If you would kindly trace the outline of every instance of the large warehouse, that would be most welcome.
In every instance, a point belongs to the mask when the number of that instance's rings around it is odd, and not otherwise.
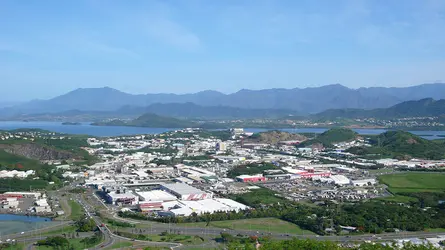
[[[222,212],[237,211],[242,210],[250,208],[235,201],[228,199],[216,199],[208,199],[196,201],[181,201],[175,204],[175,208],[169,210],[171,215],[180,216],[189,216],[193,213],[199,214],[208,213]],[[163,208],[166,209],[166,207]]]
[[[142,201],[160,201],[158,202],[172,201],[177,199],[177,197],[167,192],[160,190],[153,190],[151,191],[138,191],[135,193],[139,196],[139,200]]]
[[[174,183],[172,184],[162,184],[161,186],[161,190],[168,192],[176,196],[178,199],[183,200],[200,200],[213,198],[211,197],[214,196],[210,193],[208,193],[183,183]]]

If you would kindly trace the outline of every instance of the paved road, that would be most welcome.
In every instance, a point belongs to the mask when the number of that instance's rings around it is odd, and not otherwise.
[[[4,235],[3,234],[2,239],[14,239],[26,237],[35,235],[39,233],[44,233],[49,231],[56,230],[59,228],[63,228],[72,223],[72,221],[62,221],[56,225],[53,225],[46,227],[41,228],[34,230],[24,232],[24,234],[18,233],[14,234]]]
[[[364,235],[338,236],[330,236],[308,235],[294,234],[272,233],[261,231],[241,230],[237,230],[217,228],[194,228],[177,226],[172,224],[170,227],[167,225],[148,225],[145,227],[123,229],[128,232],[139,233],[142,231],[143,234],[158,234],[165,231],[173,233],[180,233],[186,235],[208,235],[217,236],[224,232],[234,235],[243,235],[250,236],[254,235],[261,236],[270,236],[277,239],[289,239],[294,237],[298,238],[344,242],[353,241],[376,240],[392,240],[404,238],[414,238],[412,237],[420,238],[435,237],[439,235],[445,235],[445,234],[425,232],[414,232],[394,233],[380,234],[375,236],[370,234]]]
[[[103,227],[99,227],[102,233],[104,234],[105,238],[104,242],[95,248],[96,249],[106,248],[112,245],[118,240],[133,241],[137,242],[142,243],[146,246],[167,247],[172,249],[177,248],[183,245],[178,243],[162,242],[154,242],[148,241],[134,240],[114,234],[108,227],[109,226],[104,225]],[[98,225],[102,225],[103,223],[101,220],[101,218],[95,215],[95,210],[93,202],[95,198],[90,196],[87,200],[82,196],[79,197],[80,201],[79,202],[83,207],[87,215],[92,217]]]
[[[99,198],[90,192],[86,197],[79,195],[76,196],[77,201],[82,205],[87,215],[91,217],[99,226],[103,223],[100,217],[95,215],[96,206],[104,206],[108,209],[105,215],[116,220],[124,221],[141,225],[137,229],[133,228],[120,229],[133,233],[158,234],[165,231],[173,233],[179,233],[187,235],[202,235],[215,236],[220,235],[223,231],[235,235],[244,235],[248,236],[255,235],[269,235],[274,238],[281,239],[289,239],[293,237],[300,238],[306,238],[318,240],[324,240],[342,242],[359,241],[372,240],[370,241],[383,240],[392,240],[404,238],[419,238],[434,237],[445,234],[422,232],[412,232],[394,233],[380,234],[375,236],[371,235],[332,236],[304,235],[273,233],[263,231],[237,230],[209,227],[199,228],[179,226],[181,224],[168,224],[146,221],[135,220],[118,217],[113,211],[109,210],[107,206],[101,202]],[[116,235],[106,226],[100,228],[105,238],[103,243],[93,249],[99,249],[108,247],[112,245],[118,240],[133,241],[131,239]],[[181,244],[164,242],[150,242],[137,240],[136,242],[149,246],[161,246],[173,248],[178,248],[182,246]]]
[[[242,230],[237,230],[218,228],[211,227],[197,228],[180,226],[180,224],[168,224],[146,221],[136,220],[118,217],[117,215],[112,215],[114,219],[131,223],[140,224],[136,230],[142,230],[143,233],[150,234],[157,234],[165,231],[176,232],[180,232],[181,234],[210,235],[220,235],[220,233],[225,232],[235,235],[239,234],[244,235],[269,235],[274,238],[281,239],[288,239],[293,237],[309,239],[333,241],[341,242],[373,240],[392,240],[406,238],[420,238],[435,237],[439,235],[445,235],[445,233],[417,232],[411,232],[389,233],[374,235],[370,234],[362,235],[340,236],[330,236],[308,235],[287,234],[262,231]],[[125,231],[131,232],[136,229],[128,228]],[[140,231],[134,231],[137,233]]]

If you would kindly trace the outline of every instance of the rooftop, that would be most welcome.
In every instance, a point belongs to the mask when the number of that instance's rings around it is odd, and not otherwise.
[[[196,194],[201,194],[206,192],[203,191],[186,184],[182,183],[174,183],[172,184],[162,184],[162,186],[176,193],[181,195]]]

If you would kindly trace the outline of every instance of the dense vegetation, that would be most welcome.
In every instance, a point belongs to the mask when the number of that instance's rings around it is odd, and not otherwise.
[[[30,170],[34,170],[40,168],[41,164],[39,161],[27,158],[22,156],[9,153],[1,149],[0,150],[0,170],[15,170],[13,169],[19,170],[23,169]]]
[[[80,242],[84,244],[86,247],[98,245],[102,240],[103,239],[103,235],[102,235],[101,231],[96,231],[93,236],[84,238]]]
[[[287,249],[310,250],[391,250],[395,249],[404,250],[433,250],[438,249],[431,246],[425,245],[417,245],[407,244],[400,247],[393,245],[387,245],[366,243],[351,247],[344,247],[334,242],[326,241],[319,241],[307,239],[304,240],[295,238],[288,240],[272,240],[267,237],[259,237],[254,236],[248,237],[241,237],[233,236],[227,233],[222,233],[221,236],[222,241],[228,243],[228,249],[231,250],[241,249],[248,250],[253,250],[257,249],[255,245],[257,242],[261,244],[259,250],[274,250]]]
[[[58,150],[69,152],[73,154],[77,157],[82,160],[87,164],[92,165],[97,159],[93,156],[89,155],[87,151],[81,148],[90,146],[87,142],[87,137],[81,136],[72,136],[72,137],[61,139],[39,139],[35,141],[40,144],[52,147]]]
[[[445,114],[445,100],[435,100],[431,98],[428,98],[420,100],[412,101],[408,101],[400,103],[388,108],[375,109],[371,110],[355,109],[335,109],[327,110],[314,116],[319,117],[331,119],[338,118],[365,118],[392,119],[398,117],[416,117],[439,116]]]
[[[371,138],[370,143],[374,146],[370,147],[358,147],[350,148],[348,152],[359,155],[379,155],[382,157],[386,157],[404,159],[416,158],[437,160],[445,158],[445,143],[431,141],[412,134],[408,132],[400,131],[389,131]]]
[[[256,133],[249,137],[246,143],[252,143],[250,142],[257,143],[276,144],[281,141],[294,141],[292,140],[302,141],[306,139],[306,137],[300,134],[296,134],[287,132],[279,131],[268,131],[266,132]]]
[[[126,222],[118,221],[110,219],[107,219],[107,224],[108,224],[114,227],[127,227],[134,228],[135,226],[135,224],[133,224]]]
[[[10,191],[21,191],[40,190],[44,190],[46,189],[48,185],[48,181],[42,180],[31,180],[27,179],[9,178],[4,178],[6,179],[1,179],[0,184],[0,193]]]
[[[279,202],[284,202],[286,201],[283,197],[279,196],[277,196],[275,192],[269,189],[265,188],[259,188],[261,189],[256,189],[252,190],[249,192],[241,194],[236,194],[230,195],[229,199],[230,198],[233,199],[243,204],[245,204],[249,206],[256,207],[260,205],[261,204],[273,204]]]
[[[70,249],[69,246],[69,241],[65,237],[59,236],[50,236],[52,237],[48,237],[45,239],[37,241],[37,245],[40,246],[46,246],[51,247],[55,249]]]
[[[122,217],[127,217],[144,220],[152,220],[167,223],[180,223],[203,222],[244,219],[272,217],[281,219],[295,224],[302,228],[322,235],[327,233],[326,229],[332,226],[335,232],[340,233],[341,229],[340,226],[349,226],[356,227],[357,232],[366,233],[372,233],[393,232],[397,229],[411,231],[421,231],[428,228],[445,228],[445,211],[442,206],[435,205],[429,209],[425,209],[414,203],[410,206],[391,202],[374,201],[345,205],[337,205],[327,202],[325,207],[314,207],[301,204],[294,204],[283,200],[272,205],[254,204],[255,209],[253,209],[237,212],[219,212],[211,214],[198,215],[196,214],[186,217],[166,217],[154,218],[140,213],[124,212],[118,213]]]
[[[0,141],[0,152],[9,149],[10,151],[19,146],[24,149],[18,151],[22,156],[16,155],[16,159],[12,159],[10,155],[8,160],[7,158],[7,163],[9,162],[13,163],[19,161],[27,163],[36,163],[29,158],[36,160],[49,160],[44,158],[48,155],[53,155],[53,157],[60,157],[60,159],[57,158],[53,160],[63,160],[74,159],[83,163],[92,164],[97,160],[94,156],[88,154],[88,152],[81,147],[88,147],[87,137],[83,136],[73,136],[67,137],[63,135],[65,138],[62,139],[58,138],[51,138],[45,135],[41,137],[35,138],[33,142],[26,140],[17,138]],[[39,152],[47,152],[45,153],[35,154],[33,151]],[[26,151],[28,155],[21,153]],[[3,155],[0,159],[6,158]],[[0,166],[3,161],[0,160]]]
[[[9,191],[29,191],[30,189],[37,190],[42,190],[47,187],[49,182],[54,182],[54,186],[56,187],[62,184],[63,177],[61,171],[57,171],[54,167],[46,164],[42,164],[38,161],[17,155],[8,153],[0,149],[0,170],[19,170],[21,171],[34,170],[36,174],[26,179],[10,178],[3,179],[0,182],[0,192]],[[34,180],[33,177],[38,177],[39,179]]]
[[[237,166],[232,169],[228,171],[227,176],[231,178],[235,178],[237,176],[246,174],[247,175],[259,174],[264,172],[266,170],[278,169],[274,164],[268,163],[251,163],[249,164]]]
[[[316,138],[302,142],[299,147],[304,147],[309,146],[315,144],[321,144],[325,147],[331,147],[334,143],[354,140],[358,135],[357,133],[349,129],[343,128],[333,128],[316,136]]]
[[[90,218],[81,218],[75,222],[75,224],[77,227],[77,231],[80,232],[85,232],[94,231],[97,227],[97,226],[94,220]]]

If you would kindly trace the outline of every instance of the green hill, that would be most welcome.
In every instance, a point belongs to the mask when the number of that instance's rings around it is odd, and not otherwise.
[[[437,100],[430,98],[418,100],[412,101],[408,101],[400,103],[388,108],[384,108],[368,110],[360,109],[331,109],[314,115],[314,117],[319,118],[331,119],[340,118],[374,118],[387,119],[399,117],[413,117],[436,116],[440,116],[445,114],[445,99]]]
[[[147,113],[130,122],[129,124],[134,126],[149,127],[158,127],[173,128],[192,127],[196,126],[196,124],[192,122],[184,120],[174,118],[170,117],[160,116],[155,114]]]
[[[349,141],[353,140],[357,138],[358,134],[350,129],[342,128],[333,128],[320,134],[313,139],[306,141],[302,142],[299,146],[304,147],[309,146],[315,144],[321,144],[325,147],[330,147],[335,143]]]
[[[445,143],[427,140],[405,131],[388,131],[370,139],[373,146],[369,148],[357,147],[349,149],[349,152],[360,155],[373,154],[378,154],[382,156],[393,157],[401,159],[419,158],[424,159],[432,159],[434,160],[445,159]]]
[[[106,126],[125,126],[146,127],[169,128],[178,128],[193,127],[197,127],[198,124],[190,121],[169,117],[161,116],[151,113],[147,113],[133,120],[129,121],[115,120],[106,122],[102,122],[94,123],[91,125]]]

